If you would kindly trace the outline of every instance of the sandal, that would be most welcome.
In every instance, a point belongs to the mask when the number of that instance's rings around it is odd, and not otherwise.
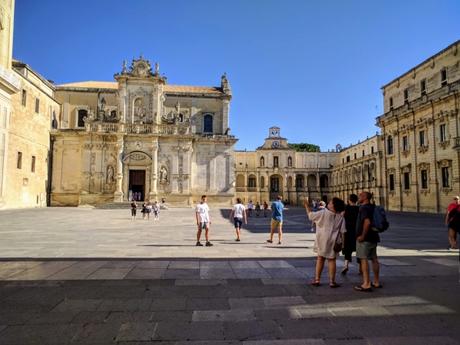
[[[321,285],[320,280],[316,280],[316,279],[310,283],[310,285],[318,287]]]
[[[383,288],[383,285],[382,284],[376,285],[373,283],[371,283],[371,287],[376,288]]]
[[[269,243],[273,243],[273,241],[272,240],[268,240],[265,242]]]
[[[367,288],[363,288],[362,286],[354,286],[354,290],[356,291],[363,292],[372,292],[372,288],[371,287]]]
[[[344,267],[342,271],[341,272],[342,275],[346,275],[349,269],[348,267]]]
[[[335,283],[337,282],[331,282],[329,285],[330,288],[337,288],[341,286],[342,285]]]

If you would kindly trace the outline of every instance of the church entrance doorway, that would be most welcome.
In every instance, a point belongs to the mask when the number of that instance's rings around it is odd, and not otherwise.
[[[145,200],[145,170],[129,170],[129,193],[130,199],[133,199],[137,201],[141,201]]]
[[[271,201],[276,200],[277,196],[282,194],[282,181],[281,176],[277,175],[275,175],[270,177],[270,199]]]

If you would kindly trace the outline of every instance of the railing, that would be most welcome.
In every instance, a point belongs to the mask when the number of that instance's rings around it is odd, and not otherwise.
[[[191,134],[191,127],[187,125],[168,125],[146,124],[127,124],[117,123],[95,122],[87,123],[85,127],[87,132],[110,133],[137,134],[145,134],[168,135],[187,135]]]

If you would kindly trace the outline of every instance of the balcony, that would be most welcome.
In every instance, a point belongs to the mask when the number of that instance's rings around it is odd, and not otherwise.
[[[188,125],[173,125],[143,124],[121,123],[114,123],[102,122],[98,121],[96,122],[92,122],[86,123],[85,128],[87,132],[99,133],[128,134],[156,135],[160,136],[181,135],[191,135],[191,127]]]

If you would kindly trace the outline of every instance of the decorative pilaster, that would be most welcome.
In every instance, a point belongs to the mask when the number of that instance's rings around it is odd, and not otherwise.
[[[124,196],[122,188],[123,180],[123,163],[122,159],[123,159],[124,144],[123,137],[122,137],[118,139],[117,144],[117,172],[116,191],[114,195],[114,201],[117,202],[123,202],[123,196]]]
[[[152,162],[151,169],[151,173],[150,177],[151,177],[150,189],[149,198],[150,200],[154,200],[156,198],[158,190],[157,189],[157,181],[158,161],[158,149],[159,147],[157,142],[155,142],[154,144],[153,142]]]

